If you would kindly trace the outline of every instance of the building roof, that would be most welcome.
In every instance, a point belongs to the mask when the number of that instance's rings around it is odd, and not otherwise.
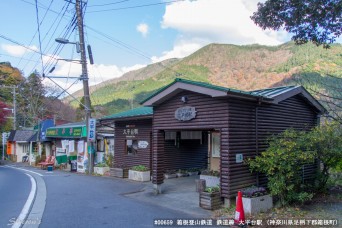
[[[309,93],[301,86],[288,86],[251,91],[245,91],[218,86],[202,82],[198,82],[184,79],[176,78],[175,81],[166,86],[163,87],[149,97],[140,103],[146,106],[154,106],[159,104],[163,102],[180,92],[185,90],[203,94],[208,95],[212,97],[238,97],[236,98],[251,100],[268,103],[272,103],[276,104],[283,100],[295,95],[300,94],[314,107],[321,113],[326,112],[325,108]]]
[[[36,133],[36,131],[30,130],[12,130],[8,139],[8,141],[17,142],[30,142],[30,140]]]
[[[84,122],[75,122],[73,123],[69,123],[61,125],[53,126],[55,127],[51,127],[48,129],[55,128],[66,128],[81,127],[85,127],[86,125],[86,123]]]
[[[153,114],[153,108],[151,107],[140,107],[134,109],[122,112],[107,116],[101,118],[100,120],[113,119],[121,119],[133,117],[145,117],[152,116]]]

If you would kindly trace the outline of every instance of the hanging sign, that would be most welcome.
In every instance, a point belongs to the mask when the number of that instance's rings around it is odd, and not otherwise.
[[[195,118],[196,116],[196,112],[195,107],[185,106],[186,107],[181,107],[176,110],[175,113],[175,118],[181,121],[188,121]]]
[[[90,120],[89,118],[88,127],[89,125],[88,134],[88,141],[93,142],[95,141],[96,137],[96,119],[92,118]]]

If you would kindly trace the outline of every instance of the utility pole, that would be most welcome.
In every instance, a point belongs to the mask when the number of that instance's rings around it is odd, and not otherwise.
[[[76,7],[77,21],[79,33],[80,50],[81,54],[82,75],[81,77],[83,81],[84,100],[86,112],[86,124],[87,132],[88,132],[89,126],[89,120],[91,117],[91,107],[89,89],[88,79],[87,64],[86,53],[84,37],[83,22],[83,17],[82,13],[81,0],[76,0],[76,4],[75,5]],[[88,164],[89,174],[91,175],[93,171],[93,146],[91,142],[90,144],[89,157]],[[87,134],[87,146],[89,142],[88,139],[88,133]]]

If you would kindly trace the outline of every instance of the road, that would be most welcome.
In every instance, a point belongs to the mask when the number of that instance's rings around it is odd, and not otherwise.
[[[83,175],[61,171],[47,172],[44,170],[38,170],[31,167],[25,167],[28,171],[7,166],[0,166],[0,192],[1,196],[0,211],[0,227],[9,227],[9,220],[18,217],[28,197],[31,187],[30,177],[24,173],[29,174],[34,177],[37,183],[37,192],[32,210],[38,212],[32,215],[32,211],[29,218],[41,222],[39,227],[138,227],[153,227],[153,223],[154,219],[189,218],[193,217],[193,215],[140,201],[127,197],[125,195],[139,191],[145,186],[143,184],[126,180]],[[42,215],[38,217],[40,209]],[[46,200],[44,196],[46,187]]]
[[[0,165],[0,223],[0,227],[7,227],[11,220],[15,219],[20,214],[23,207],[29,195],[31,188],[31,183],[29,178],[24,172],[20,172],[14,169],[4,168]]]

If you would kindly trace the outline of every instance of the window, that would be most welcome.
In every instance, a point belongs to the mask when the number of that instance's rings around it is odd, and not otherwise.
[[[138,145],[138,140],[127,139],[126,142],[126,151],[128,155],[135,155],[137,153]]]
[[[216,132],[213,132],[212,135],[212,157],[220,157],[220,133]]]

